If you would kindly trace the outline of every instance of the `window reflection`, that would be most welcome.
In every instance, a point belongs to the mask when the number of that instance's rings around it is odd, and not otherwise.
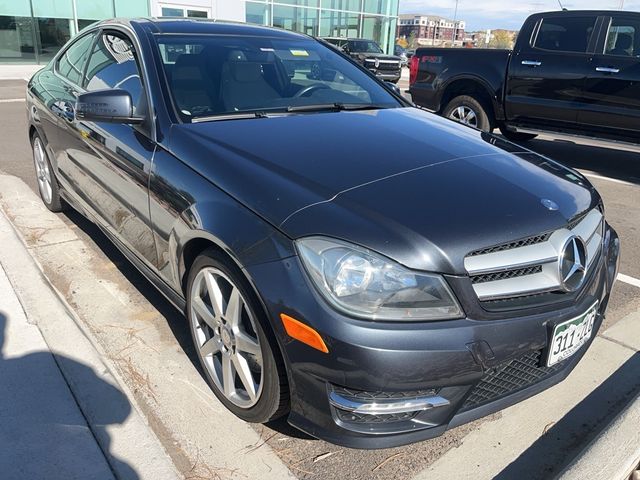
[[[33,62],[36,60],[35,56],[33,22],[32,17],[6,16],[0,16],[0,61],[7,63]]]

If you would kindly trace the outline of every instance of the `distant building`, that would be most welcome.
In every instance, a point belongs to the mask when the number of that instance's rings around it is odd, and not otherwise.
[[[398,36],[406,40],[415,39],[416,44],[409,47],[420,46],[462,46],[465,36],[465,27],[466,25],[464,20],[453,20],[439,16],[415,14],[401,14],[398,18]]]
[[[499,29],[494,30],[485,30],[472,32],[468,32],[465,36],[464,42],[465,46],[480,48],[513,48],[518,31]]]

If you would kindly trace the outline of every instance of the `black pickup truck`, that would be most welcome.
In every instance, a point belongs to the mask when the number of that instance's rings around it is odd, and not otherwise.
[[[528,140],[543,132],[585,136],[636,143],[640,143],[640,13],[619,11],[562,11],[534,14],[526,20],[518,36],[514,50],[419,48],[412,58],[410,68],[410,92],[415,103],[450,118],[486,131],[499,128],[507,138],[518,141]]]

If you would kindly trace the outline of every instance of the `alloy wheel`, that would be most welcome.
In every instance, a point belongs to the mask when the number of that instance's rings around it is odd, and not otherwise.
[[[33,144],[33,153],[36,172],[39,189],[45,203],[50,204],[52,200],[52,180],[48,162],[46,156],[43,145],[39,137],[35,137]]]
[[[476,114],[474,110],[464,104],[453,109],[449,115],[449,118],[454,120],[460,123],[474,127],[477,127],[478,123],[478,119]]]
[[[239,407],[247,409],[255,405],[259,400],[263,386],[263,359],[254,317],[239,289],[222,271],[213,267],[206,267],[199,272],[193,282],[191,292],[191,320],[199,354],[206,369],[218,390],[230,401]]]

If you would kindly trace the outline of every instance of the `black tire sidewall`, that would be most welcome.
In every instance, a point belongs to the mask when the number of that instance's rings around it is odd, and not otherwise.
[[[479,100],[473,97],[466,95],[462,95],[454,98],[447,104],[443,111],[443,116],[448,119],[452,111],[460,106],[466,106],[474,111],[478,120],[477,126],[476,128],[482,131],[488,132],[493,129],[492,125],[487,112],[487,107]]]
[[[279,352],[274,352],[275,339],[264,330],[271,327],[265,325],[266,319],[264,312],[251,286],[239,269],[233,262],[214,250],[208,250],[196,258],[190,270],[186,292],[186,313],[194,347],[206,379],[215,395],[230,411],[243,420],[253,423],[264,423],[275,419],[285,414],[288,410],[288,397],[283,391],[283,383],[286,383],[286,375],[276,358]],[[191,292],[194,280],[198,273],[205,267],[212,267],[221,270],[239,289],[256,322],[256,332],[260,344],[263,360],[263,385],[261,395],[257,403],[249,408],[241,408],[229,401],[217,387],[197,350],[198,346],[191,316]],[[286,406],[282,402],[286,396]]]

